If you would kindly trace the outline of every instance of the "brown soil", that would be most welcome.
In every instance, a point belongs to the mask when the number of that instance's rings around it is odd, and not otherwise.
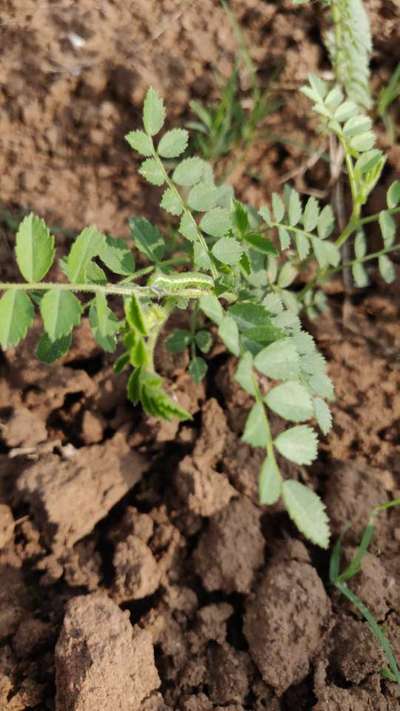
[[[84,322],[67,357],[48,369],[31,358],[35,332],[19,350],[2,355],[0,370],[0,711],[210,711],[365,711],[400,710],[400,689],[381,678],[382,654],[361,616],[328,586],[328,555],[305,544],[280,507],[265,509],[258,505],[256,478],[262,455],[239,441],[250,400],[231,380],[235,362],[220,351],[212,353],[207,386],[195,386],[183,371],[183,358],[159,357],[179,401],[194,414],[194,424],[158,423],[127,405],[124,378],[114,376],[109,359],[98,352]],[[186,119],[189,99],[215,97],[215,69],[228,77],[235,54],[235,38],[217,0],[137,0],[126,3],[63,0],[57,3],[5,0],[0,11],[1,58],[0,65],[0,201],[10,209],[34,208],[52,223],[74,230],[91,221],[115,233],[126,234],[126,218],[133,213],[155,215],[157,195],[144,189],[122,135],[136,124],[146,84],[153,83],[167,96],[171,120]],[[349,560],[373,505],[400,495],[399,289],[394,287],[388,295],[379,283],[351,306],[338,284],[332,286],[331,311],[313,328],[336,385],[335,430],[324,442],[320,460],[305,476],[325,500],[335,537],[351,522],[344,539],[344,556]],[[291,93],[310,71],[327,66],[320,39],[320,18],[315,8],[295,10],[289,1],[232,0],[231,5],[247,33],[261,82],[277,69],[285,106],[267,120],[268,135],[255,143],[233,179],[242,196],[259,204],[290,173],[299,189],[312,189],[323,175],[318,167],[306,171],[305,143],[318,140],[306,120],[305,103]],[[351,586],[384,625],[396,654],[400,656],[400,509],[381,514],[373,544]],[[392,0],[369,0],[376,41],[375,84],[386,78],[400,57],[398,46],[399,6]],[[400,165],[399,150],[390,149],[391,171]],[[8,252],[1,253],[2,269],[7,270]]]

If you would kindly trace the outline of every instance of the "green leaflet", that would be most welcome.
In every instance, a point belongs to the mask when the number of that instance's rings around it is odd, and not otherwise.
[[[27,282],[40,282],[48,272],[53,263],[55,250],[54,247],[54,238],[50,233],[44,221],[31,213],[20,223],[16,237],[16,245],[15,249],[18,266],[22,275]]]
[[[129,225],[132,231],[132,235],[136,246],[150,261],[156,263],[164,257],[166,249],[165,242],[158,228],[154,226],[145,218],[131,218],[129,221]]]
[[[236,323],[232,317],[228,315],[225,315],[220,323],[218,331],[219,336],[226,346],[234,355],[239,356],[240,350],[239,337],[239,333],[238,328]]]
[[[253,358],[250,352],[244,353],[239,362],[238,367],[235,374],[235,379],[241,386],[244,390],[254,397],[256,396],[256,388],[254,380],[253,367]]]
[[[136,130],[128,133],[125,138],[131,147],[145,157],[151,156],[153,152],[153,146],[151,138],[147,134],[140,130]]]
[[[195,357],[191,359],[189,366],[189,372],[191,376],[195,383],[200,383],[206,375],[208,366],[204,359],[200,357]]]
[[[223,237],[215,243],[212,249],[213,256],[224,264],[234,266],[238,264],[242,255],[243,250],[239,242],[233,238]]]
[[[255,358],[254,363],[257,370],[271,378],[282,380],[290,380],[297,377],[300,372],[300,359],[294,341],[290,338],[284,338],[273,343],[262,350]]]
[[[163,194],[162,199],[160,205],[164,210],[173,215],[178,216],[182,215],[183,209],[183,203],[179,195],[175,191],[168,187]]]
[[[178,164],[173,173],[173,180],[177,185],[191,187],[200,181],[203,176],[206,164],[204,161],[197,157],[191,157],[183,160]]]
[[[285,419],[294,422],[303,422],[309,419],[313,416],[313,406],[311,398],[306,387],[297,381],[288,381],[277,386],[271,389],[265,398],[265,401],[269,408]]]
[[[310,465],[317,455],[317,435],[313,429],[304,425],[297,425],[279,434],[275,441],[275,446],[282,455],[287,459],[299,465]]]
[[[161,166],[155,158],[149,158],[143,161],[139,169],[139,173],[144,177],[146,181],[155,186],[160,186],[164,184],[165,180],[165,176]]]
[[[266,505],[272,505],[278,501],[281,495],[282,489],[282,478],[278,467],[275,460],[269,455],[264,461],[261,468],[259,476],[259,493],[260,503]]]
[[[66,272],[68,277],[71,282],[77,284],[86,282],[87,270],[91,260],[99,255],[104,242],[105,236],[93,226],[84,229],[78,236],[72,246],[66,261]]]
[[[45,330],[51,341],[57,341],[65,336],[69,335],[75,326],[78,326],[80,322],[82,309],[79,301],[72,292],[54,289],[47,292],[40,301],[40,310],[44,325]]]
[[[310,540],[317,545],[325,549],[328,548],[330,535],[328,522],[328,518],[325,511],[325,506],[318,496],[310,489],[299,482],[292,480],[285,480],[282,486],[282,496],[287,512],[299,530]]]
[[[256,402],[253,406],[247,418],[243,435],[242,436],[242,441],[255,447],[267,447],[267,432],[264,409],[261,403]]]
[[[212,294],[201,296],[199,303],[200,309],[214,322],[218,325],[220,325],[222,321],[224,314],[222,307],[217,297]]]
[[[187,149],[189,133],[184,129],[177,128],[167,132],[161,139],[158,146],[158,151],[159,155],[165,158],[174,158],[179,156]]]
[[[231,217],[230,212],[227,208],[216,207],[205,213],[200,222],[201,229],[207,234],[216,237],[223,237],[228,232],[231,227]]]
[[[116,274],[123,275],[130,275],[134,273],[135,269],[135,262],[131,251],[127,247],[125,242],[121,239],[113,238],[106,236],[99,252],[99,257],[110,270]]]
[[[72,342],[72,337],[71,333],[53,342],[45,332],[41,337],[37,345],[35,353],[37,358],[44,363],[49,364],[60,358],[68,352]]]
[[[156,135],[162,128],[165,121],[166,113],[163,101],[157,92],[151,87],[150,87],[146,95],[143,108],[143,122],[146,133],[152,136]]]
[[[11,289],[4,293],[0,300],[0,343],[2,348],[5,349],[15,346],[25,337],[29,328],[32,324],[34,319],[34,307],[29,297],[25,292]]]

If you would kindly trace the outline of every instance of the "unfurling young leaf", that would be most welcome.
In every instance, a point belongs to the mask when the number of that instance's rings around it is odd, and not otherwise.
[[[31,213],[20,223],[16,237],[16,245],[15,249],[18,266],[22,275],[27,282],[40,282],[47,273],[52,265],[54,258],[54,238],[50,233],[44,221]]]
[[[282,491],[282,495],[286,510],[297,527],[307,538],[317,545],[323,548],[328,548],[330,534],[329,529],[328,518],[325,511],[325,506],[318,496],[309,488],[294,480],[287,480],[283,482]]]

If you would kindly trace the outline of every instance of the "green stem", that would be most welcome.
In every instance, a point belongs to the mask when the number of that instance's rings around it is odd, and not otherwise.
[[[279,468],[276,459],[275,454],[272,434],[269,420],[259,387],[255,376],[253,374],[253,380],[255,392],[255,397],[256,401],[262,408],[264,418],[264,422],[266,433],[267,440],[266,447],[267,454],[271,459],[279,471]]]
[[[379,220],[379,215],[380,217],[381,212],[377,212],[379,213],[376,213],[360,219],[359,222],[359,226],[371,223]],[[396,207],[396,208],[389,209],[385,212],[387,212],[392,215],[394,215],[400,213],[400,207]]]

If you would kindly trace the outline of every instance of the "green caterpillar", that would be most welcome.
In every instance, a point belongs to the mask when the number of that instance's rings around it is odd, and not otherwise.
[[[198,298],[207,293],[211,293],[214,287],[214,282],[212,278],[205,274],[194,272],[186,272],[181,274],[169,274],[171,275],[159,274],[155,275],[149,282],[150,288],[157,294],[161,296],[174,295],[190,298]]]

